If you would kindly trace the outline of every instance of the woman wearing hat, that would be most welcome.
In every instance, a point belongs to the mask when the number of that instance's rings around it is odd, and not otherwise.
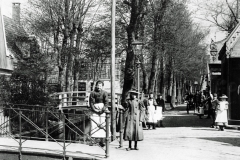
[[[143,131],[142,124],[144,116],[143,117],[144,109],[143,103],[140,103],[137,99],[138,92],[134,91],[129,91],[130,95],[130,99],[127,100],[123,105],[125,109],[127,114],[125,124],[124,132],[124,136],[123,137],[125,141],[129,141],[129,146],[127,149],[127,151],[129,151],[133,149],[132,146],[132,141],[134,141],[134,148],[135,150],[139,150],[139,148],[137,146],[137,142],[143,140]]]
[[[218,107],[217,108],[217,114],[215,122],[218,127],[219,125],[219,130],[223,131],[224,130],[224,126],[226,125],[228,121],[227,116],[228,102],[226,100],[228,97],[226,95],[222,95],[220,98],[221,102],[220,100]]]

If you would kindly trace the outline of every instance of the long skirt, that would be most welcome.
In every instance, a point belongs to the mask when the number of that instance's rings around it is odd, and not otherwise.
[[[106,127],[106,123],[105,120],[106,114],[104,113],[100,115],[96,114],[92,114],[91,117],[91,137],[102,138],[106,137],[106,133],[105,131]]]
[[[156,114],[155,114],[157,122],[158,121],[162,119],[162,107],[158,106],[157,107]]]
[[[157,118],[155,113],[156,109],[155,111],[155,106],[151,105],[153,106],[149,105],[151,106],[148,106],[148,121],[146,122],[151,123],[157,123]]]
[[[217,114],[215,122],[217,126],[218,125],[221,126],[222,125],[226,125],[228,121],[227,116],[227,110],[222,110],[224,111],[217,111]]]
[[[106,124],[105,120],[106,114],[104,113],[100,115],[95,113],[92,113],[91,118],[91,137],[101,138],[106,137]],[[102,103],[98,103],[94,104],[94,107],[99,110],[101,110],[104,106],[104,104]]]

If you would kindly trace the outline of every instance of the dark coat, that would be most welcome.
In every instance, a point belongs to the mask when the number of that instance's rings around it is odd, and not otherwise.
[[[164,99],[157,98],[156,101],[157,105],[163,107],[165,107],[165,103]]]
[[[124,106],[127,110],[124,132],[124,137],[123,135],[124,140],[129,141],[139,141],[143,140],[143,132],[142,123],[144,119],[144,106],[135,99],[133,100],[128,100],[124,105]]]

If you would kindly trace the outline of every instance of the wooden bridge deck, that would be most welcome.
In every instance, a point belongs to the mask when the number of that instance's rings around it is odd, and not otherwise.
[[[55,142],[46,141],[26,140],[22,145],[22,153],[26,153],[36,155],[62,156],[63,154],[63,143],[59,142],[59,144]],[[101,159],[105,159],[105,151],[101,148],[97,146],[91,146],[84,144],[77,143],[73,143],[69,145],[69,143],[65,143],[66,145],[66,157],[72,157],[84,159],[92,159],[96,160]],[[19,152],[19,143],[16,140],[6,137],[0,137],[0,152],[11,152],[15,153],[15,154]]]

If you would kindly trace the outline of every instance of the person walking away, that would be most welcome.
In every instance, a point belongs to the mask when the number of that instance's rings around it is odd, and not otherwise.
[[[217,108],[217,114],[215,122],[218,127],[219,125],[219,130],[222,131],[224,131],[224,125],[225,127],[228,121],[227,116],[228,102],[226,100],[228,97],[227,96],[223,94],[220,98],[221,101],[220,102]]]
[[[142,113],[143,119],[142,124],[143,128],[148,129],[147,124],[148,116],[148,112],[146,107],[148,106],[143,103],[146,103],[145,100],[146,102],[146,99],[144,95],[144,93],[142,93],[142,96],[140,100],[139,99],[139,104],[140,102],[143,107],[144,108]]]
[[[150,130],[152,125],[152,129],[157,129],[156,128],[157,118],[156,113],[157,107],[156,109],[157,104],[155,99],[153,97],[153,93],[150,93],[148,99],[145,104],[146,106],[147,104],[148,116],[148,122],[147,120],[148,130],[149,128]]]
[[[127,113],[126,121],[125,122],[124,135],[123,137],[125,141],[129,141],[129,147],[125,150],[129,151],[133,149],[132,146],[132,141],[134,141],[134,148],[135,150],[139,150],[139,148],[137,146],[137,142],[143,140],[143,131],[142,124],[144,116],[144,108],[143,103],[139,103],[139,102],[136,97],[138,93],[138,92],[131,90],[133,91],[129,91],[130,97],[123,105]]]
[[[162,120],[162,113],[164,113],[165,109],[165,102],[162,95],[160,94],[159,93],[157,100],[156,98],[157,108],[157,114],[156,112],[157,120],[159,122],[156,122],[160,124],[157,126],[163,127]]]
[[[187,113],[189,114],[189,102],[190,96],[188,92],[186,92],[185,97],[185,102],[187,103],[186,108]]]
[[[197,90],[193,96],[193,100],[194,110],[194,114],[196,110],[197,98],[198,91]]]
[[[201,101],[199,109],[199,114],[198,114],[200,119],[202,119],[202,116],[204,116],[204,111],[205,101],[205,97],[204,92],[201,92]]]
[[[211,128],[214,128],[215,124],[216,116],[216,110],[219,104],[219,100],[217,99],[217,95],[215,92],[213,95],[213,99],[211,103],[212,103],[212,109],[210,111],[212,119],[212,123]]]
[[[108,96],[107,92],[102,89],[104,85],[103,81],[100,81],[100,80],[96,82],[96,87],[94,91],[92,92],[91,92],[89,100],[92,113],[90,117],[91,119],[91,137],[95,138],[100,140],[99,144],[100,146],[104,146],[104,138],[106,137],[106,133],[104,128],[106,128],[105,125],[106,125],[105,120],[106,115],[105,115],[104,111],[107,109],[108,105]]]
[[[186,110],[187,110],[187,114],[189,114],[189,110],[190,110],[193,104],[193,97],[194,97],[192,93],[190,92],[185,95],[186,96],[185,100],[187,101],[187,105]]]
[[[196,107],[198,112],[199,112],[199,108],[201,105],[201,100],[202,96],[201,91],[197,91],[196,102]]]
[[[206,109],[207,111],[207,115],[206,119],[210,119],[211,117],[212,103],[211,102],[213,98],[212,94],[210,92],[206,92],[206,97],[204,102],[205,102],[207,108]]]

